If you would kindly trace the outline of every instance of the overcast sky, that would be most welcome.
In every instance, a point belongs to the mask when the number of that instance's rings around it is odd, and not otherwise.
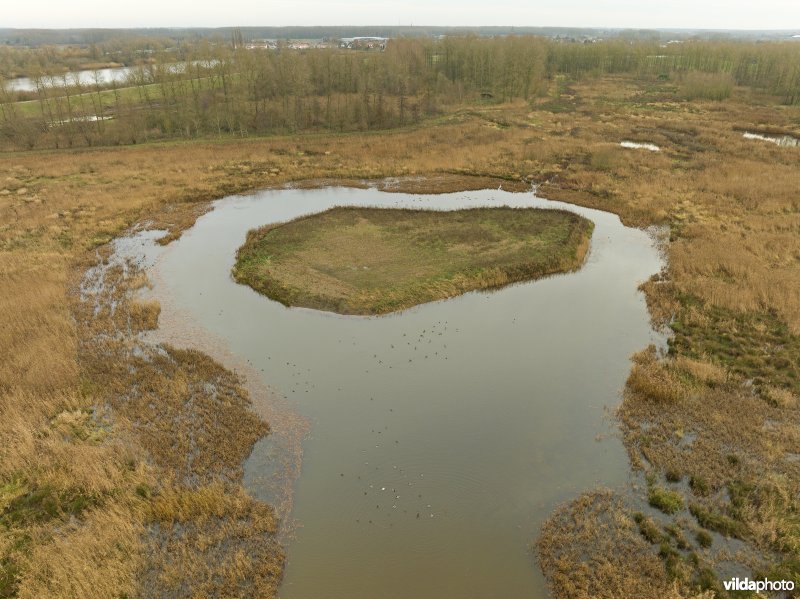
[[[106,0],[1,0],[0,27],[37,28],[100,27],[148,27],[324,25],[486,25],[742,29],[800,29],[800,0],[456,0],[350,0],[342,2],[319,0],[231,0],[209,1],[131,0],[114,2]]]

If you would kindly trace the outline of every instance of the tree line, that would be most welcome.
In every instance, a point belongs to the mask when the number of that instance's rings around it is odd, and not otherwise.
[[[546,94],[554,77],[581,78],[623,73],[657,80],[697,73],[725,76],[735,83],[774,93],[785,103],[800,104],[800,43],[696,42],[670,44],[620,39],[594,43],[561,43],[537,36],[405,38],[392,39],[384,51],[355,51],[336,48],[301,50],[250,50],[219,43],[201,42],[181,52],[181,61],[176,63],[174,54],[154,53],[152,63],[132,68],[125,82],[86,82],[61,76],[54,81],[35,77],[36,90],[27,102],[19,102],[9,91],[0,91],[0,137],[7,147],[67,147],[81,145],[140,143],[155,139],[217,135],[254,135],[312,130],[347,131],[382,129],[412,124],[451,105],[478,102],[502,102],[518,99],[529,100]]]

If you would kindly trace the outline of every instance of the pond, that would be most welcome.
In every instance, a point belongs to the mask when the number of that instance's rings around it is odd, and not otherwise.
[[[631,149],[645,149],[650,151],[657,152],[661,150],[657,145],[650,143],[637,142],[629,141],[622,141],[620,144],[621,147]]]
[[[92,87],[96,85],[105,86],[115,83],[123,86],[128,84],[131,76],[135,74],[139,78],[148,82],[152,81],[151,69],[162,68],[173,74],[183,73],[188,65],[202,69],[209,69],[217,65],[220,61],[213,60],[196,60],[185,62],[171,63],[159,66],[119,67],[88,70],[73,71],[57,75],[46,75],[41,78],[41,84],[45,87],[63,87],[65,80],[67,85],[79,85],[85,87]],[[5,80],[2,84],[8,92],[37,92],[36,81],[32,78],[26,77]]]
[[[64,75],[46,76],[42,78],[42,82],[46,87],[63,86],[65,76],[68,85],[73,85],[77,82],[82,86],[94,86],[96,81],[101,85],[107,85],[113,82],[121,83],[126,81],[132,70],[128,67],[119,67],[94,70],[86,70],[69,72]],[[3,84],[9,92],[21,91],[28,92],[36,91],[36,82],[28,76],[6,80]]]
[[[628,460],[610,412],[617,404],[630,367],[629,356],[651,343],[665,343],[651,328],[640,284],[663,267],[653,236],[644,231],[623,226],[616,215],[538,198],[533,194],[488,190],[440,195],[412,195],[333,187],[308,190],[272,190],[221,199],[179,240],[158,253],[148,271],[154,283],[153,294],[162,304],[163,336],[214,354],[214,343],[274,391],[274,410],[291,412],[309,421],[300,475],[294,482],[292,512],[282,514],[287,523],[297,523],[286,535],[288,562],[281,594],[282,599],[339,598],[543,597],[547,588],[530,549],[542,523],[555,506],[598,484],[623,489],[629,482]],[[487,292],[476,292],[381,317],[352,317],[282,306],[231,280],[235,253],[250,229],[341,205],[424,208],[449,210],[482,206],[549,207],[571,210],[594,221],[595,228],[588,258],[582,270]],[[273,420],[273,434],[258,443],[246,464],[245,484],[255,495],[275,503],[281,475],[287,418]],[[152,241],[143,240],[141,252],[153,251]]]
[[[795,147],[800,146],[800,139],[787,135],[763,134],[748,132],[743,133],[743,138],[754,140],[768,141],[782,147]]]

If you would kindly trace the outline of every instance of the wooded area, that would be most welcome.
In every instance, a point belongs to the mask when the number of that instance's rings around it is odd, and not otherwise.
[[[734,86],[746,86],[776,96],[778,102],[800,104],[800,44],[696,41],[668,44],[620,39],[593,43],[565,43],[534,36],[481,37],[465,36],[438,39],[390,39],[385,51],[357,51],[334,48],[301,50],[251,50],[205,41],[181,50],[179,63],[174,52],[154,51],[148,64],[133,68],[124,82],[104,83],[98,78],[89,85],[67,75],[34,77],[36,92],[0,91],[0,138],[5,148],[26,148],[139,143],[157,139],[284,133],[305,130],[362,131],[410,125],[451,105],[529,100],[552,93],[554,78],[572,80],[609,74],[629,74],[656,82],[688,82],[684,95],[676,94],[674,100],[698,98],[721,100],[730,95]],[[47,48],[28,51],[40,62],[38,72],[47,73]]]

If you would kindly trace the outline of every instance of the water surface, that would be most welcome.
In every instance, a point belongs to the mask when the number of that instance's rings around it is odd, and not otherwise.
[[[654,242],[644,231],[623,227],[615,215],[537,198],[532,194],[490,190],[431,196],[384,193],[369,189],[328,188],[313,190],[278,190],[222,199],[161,256],[153,270],[157,296],[225,345],[311,423],[291,516],[299,525],[288,545],[288,564],[281,594],[282,599],[408,599],[541,597],[546,589],[529,547],[553,506],[595,485],[625,486],[629,464],[607,410],[618,404],[632,353],[660,339],[650,328],[644,300],[637,286],[662,267]],[[491,205],[567,208],[594,220],[595,228],[588,260],[582,270],[491,292],[477,292],[382,317],[343,316],[282,306],[231,280],[236,251],[250,228],[323,210],[338,205],[455,209]],[[272,436],[258,443],[246,466],[246,484],[253,493],[269,501],[275,456]]]
[[[170,63],[165,65],[146,65],[134,67],[118,67],[72,71],[61,74],[41,76],[40,83],[43,87],[63,87],[65,80],[67,85],[79,85],[85,87],[98,85],[105,86],[115,83],[123,85],[131,83],[130,79],[134,75],[148,83],[152,82],[151,69],[165,69],[174,74],[183,73],[188,65],[208,69],[217,65],[220,61],[213,60],[195,60],[187,62]],[[37,92],[36,79],[28,77],[21,77],[6,80],[2,83],[6,90],[10,92],[20,91],[27,92]]]
[[[93,70],[84,70],[65,73],[64,75],[50,75],[42,77],[41,84],[46,87],[59,87],[63,85],[65,76],[68,85],[92,86],[96,83],[107,85],[114,82],[125,82],[133,70],[129,67],[116,67]],[[30,92],[37,90],[36,81],[28,77],[5,80],[3,84],[9,92],[21,91]]]
[[[622,141],[619,146],[630,149],[644,149],[655,152],[661,151],[660,150],[659,146],[651,143],[647,143],[628,141]]]
[[[744,138],[754,140],[768,141],[782,147],[795,147],[800,146],[800,139],[787,135],[783,135],[761,134],[749,132],[745,132],[743,135]]]

